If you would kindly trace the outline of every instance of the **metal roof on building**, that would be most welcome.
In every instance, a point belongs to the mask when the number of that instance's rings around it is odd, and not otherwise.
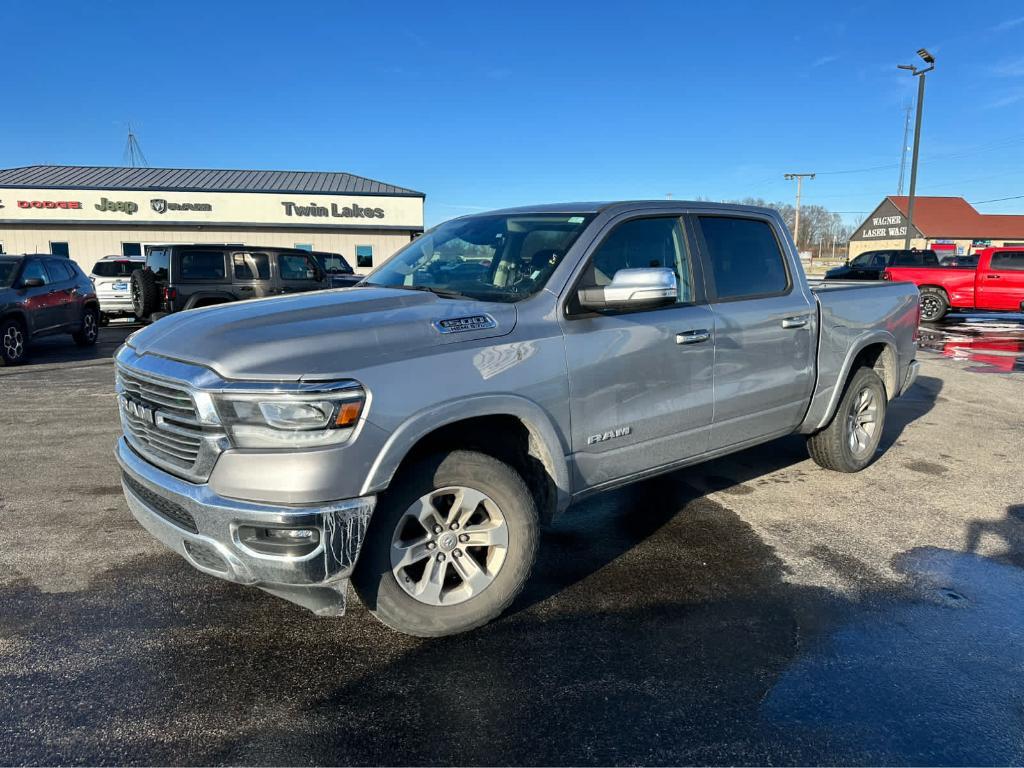
[[[949,238],[1024,239],[1024,215],[981,214],[962,197],[917,196],[915,200],[914,227],[927,238]],[[908,196],[888,196],[887,198],[902,214],[907,215]]]
[[[22,187],[56,189],[134,190],[157,191],[281,193],[382,195],[426,197],[421,192],[342,172],[192,169],[35,165],[0,170],[0,188]]]

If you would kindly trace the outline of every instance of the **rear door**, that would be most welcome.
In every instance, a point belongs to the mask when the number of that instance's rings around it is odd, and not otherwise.
[[[773,219],[761,215],[695,214],[690,222],[699,243],[715,325],[714,399],[715,409],[710,442],[712,451],[794,431],[805,415],[814,382],[814,360],[817,319],[814,298],[804,291],[801,276],[792,274],[791,261],[784,256],[784,236]]]
[[[270,257],[267,253],[259,252],[233,252],[231,257],[233,285],[237,295],[242,299],[266,297],[274,293],[274,285],[271,279]]]
[[[325,287],[319,278],[320,273],[318,266],[313,258],[304,253],[277,253],[276,259],[278,274],[278,292],[283,293],[290,293],[310,291]]]
[[[992,254],[988,269],[979,269],[976,281],[976,304],[979,309],[985,309],[1011,311],[1020,311],[1024,296],[1024,251],[1012,250],[995,250]]]
[[[56,309],[58,325],[65,330],[70,330],[71,326],[79,321],[79,306],[76,300],[76,276],[67,259],[51,259],[44,259],[47,272],[51,280],[51,291],[55,297],[57,305]]]

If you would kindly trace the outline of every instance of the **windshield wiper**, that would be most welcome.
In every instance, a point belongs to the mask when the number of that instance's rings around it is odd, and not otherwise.
[[[454,290],[425,285],[393,285],[389,286],[379,286],[407,290],[413,290],[429,292],[443,298],[454,299],[473,299],[475,298]]]

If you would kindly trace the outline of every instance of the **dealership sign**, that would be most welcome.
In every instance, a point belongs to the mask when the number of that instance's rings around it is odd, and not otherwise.
[[[103,223],[129,222],[134,225],[183,225],[327,227],[406,228],[417,230],[423,228],[423,199],[415,196],[304,194],[300,197],[269,193],[243,192],[195,192],[128,190],[47,190],[27,188],[1,188],[0,222]]]

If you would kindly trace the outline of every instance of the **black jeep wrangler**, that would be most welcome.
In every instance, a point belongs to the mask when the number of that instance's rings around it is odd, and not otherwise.
[[[168,313],[235,301],[283,294],[326,289],[332,287],[325,271],[309,252],[298,249],[233,245],[174,245],[147,246],[145,267],[130,274],[131,294],[135,316],[141,320],[154,320]]]

